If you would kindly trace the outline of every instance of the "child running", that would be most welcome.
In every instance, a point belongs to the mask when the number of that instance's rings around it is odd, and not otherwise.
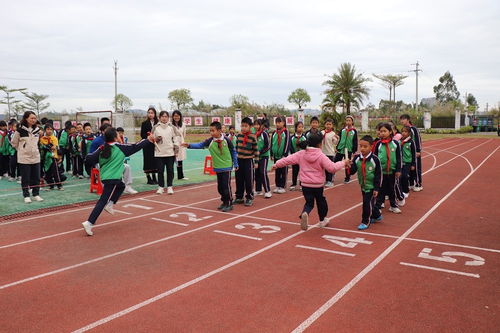
[[[241,132],[237,136],[237,144],[236,149],[239,168],[235,171],[236,185],[236,198],[234,202],[236,204],[244,203],[245,206],[251,206],[254,198],[253,190],[254,180],[254,168],[258,167],[259,153],[256,136],[250,132],[253,124],[251,118],[246,117],[241,120]],[[245,194],[245,200],[242,198]]]
[[[371,151],[373,140],[372,136],[364,136],[359,141],[359,149],[360,153],[354,157],[350,170],[350,174],[354,175],[357,171],[358,175],[358,179],[361,189],[363,203],[362,212],[362,219],[360,225],[358,226],[358,230],[364,230],[368,228],[370,223],[382,221],[382,216],[379,209],[375,203],[377,197],[380,189],[382,175],[381,174],[381,166],[379,158]]]
[[[110,127],[105,130],[104,134],[105,144],[95,151],[87,156],[85,163],[92,166],[99,162],[101,179],[103,184],[103,192],[91,213],[87,221],[82,223],[84,229],[88,236],[93,236],[92,229],[103,209],[109,213],[114,215],[113,205],[117,203],[125,188],[125,184],[121,181],[124,169],[124,159],[141,150],[148,145],[152,145],[154,141],[154,137],[150,135],[147,140],[142,140],[135,144],[130,145],[120,144],[117,141],[118,135],[115,128]]]
[[[353,125],[354,123],[354,118],[351,116],[347,116],[345,120],[346,127],[341,130],[339,142],[337,146],[337,150],[338,152],[335,157],[335,162],[340,161],[345,158],[350,159],[353,152],[355,152],[358,146],[357,132]],[[350,179],[349,169],[346,169],[344,183],[349,183]],[[347,156],[345,156],[347,151]]]
[[[291,136],[290,143],[290,150],[292,154],[302,150],[300,143],[307,140],[303,132],[304,130],[304,126],[303,122],[299,121],[295,123],[295,133]],[[296,165],[292,165],[292,184],[290,187],[290,192],[300,188],[301,187],[297,188],[298,176],[300,167],[297,163]]]
[[[385,196],[388,196],[390,201],[390,206],[389,211],[397,214],[401,212],[396,202],[395,185],[396,187],[396,178],[399,178],[401,173],[401,154],[400,145],[392,139],[391,133],[392,129],[389,123],[384,123],[380,128],[380,136],[381,140],[376,145],[374,152],[380,160],[383,176],[381,190],[377,198],[377,207],[380,208],[384,207]]]
[[[264,195],[264,198],[271,198],[272,196],[268,174],[268,166],[271,146],[268,132],[263,119],[257,119],[254,124],[254,128],[256,129],[257,146],[259,151],[259,159],[257,172],[255,178],[255,185],[256,195]]]
[[[275,132],[273,132],[271,140],[271,155],[275,163],[288,155],[290,147],[290,137],[287,129],[285,123],[285,118],[280,116],[276,118],[276,128]],[[286,165],[276,169],[275,174],[275,181],[276,187],[274,192],[281,194],[286,192],[285,188],[286,186],[288,169]]]
[[[222,203],[218,208],[220,211],[227,212],[233,209],[232,202],[231,177],[231,171],[234,169],[238,170],[238,160],[236,151],[230,139],[222,133],[222,127],[220,122],[212,122],[210,125],[210,131],[211,137],[202,142],[193,144],[182,143],[182,146],[192,149],[199,149],[208,148],[212,158],[214,172],[216,172],[217,178],[218,191],[221,196]]]
[[[300,167],[299,176],[301,180],[302,190],[306,202],[300,216],[301,220],[301,229],[307,231],[309,215],[314,207],[314,200],[318,207],[319,222],[319,226],[323,227],[328,225],[329,219],[326,217],[328,213],[328,205],[326,199],[323,194],[325,178],[325,170],[333,173],[346,167],[350,167],[351,163],[348,159],[334,163],[326,157],[321,150],[323,136],[319,133],[311,133],[307,141],[301,143],[303,150],[277,161],[273,168],[274,169],[282,168],[288,165],[298,164]]]
[[[325,130],[322,131],[323,139],[322,151],[331,161],[335,161],[336,149],[337,145],[339,141],[339,137],[338,136],[333,129],[334,125],[332,118],[325,121]],[[326,180],[325,187],[333,187],[333,180],[334,174],[330,173],[331,172],[326,171]]]

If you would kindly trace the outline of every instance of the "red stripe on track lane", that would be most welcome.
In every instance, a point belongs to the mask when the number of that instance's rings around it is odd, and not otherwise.
[[[114,320],[98,328],[104,331],[125,329],[131,325],[153,331],[167,328],[172,331],[200,330],[211,331],[281,331],[293,329],[298,322],[310,311],[327,299],[333,290],[340,288],[368,262],[388,246],[393,240],[366,235],[357,235],[373,241],[372,245],[361,244],[355,248],[356,258],[347,256],[298,248],[294,245],[314,246],[344,252],[353,252],[352,249],[339,247],[321,238],[323,234],[354,238],[352,234],[335,231],[314,229],[258,256],[258,259],[251,259],[235,267],[158,301],[148,306]],[[454,175],[453,182],[458,182],[463,176],[465,168],[464,164],[457,159],[450,163],[453,170],[462,169],[462,172]],[[295,217],[298,207],[288,204],[289,210],[281,208],[275,216]],[[344,189],[359,195],[359,189],[351,184]],[[428,181],[433,182],[440,178],[438,173]],[[270,235],[263,235],[262,239],[267,239]],[[442,197],[445,191],[441,186]]]

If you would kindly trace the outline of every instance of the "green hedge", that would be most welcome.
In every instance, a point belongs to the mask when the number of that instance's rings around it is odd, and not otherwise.
[[[464,126],[457,130],[451,129],[426,129],[424,132],[424,133],[429,134],[461,134],[470,133],[473,131],[473,127],[471,126]]]

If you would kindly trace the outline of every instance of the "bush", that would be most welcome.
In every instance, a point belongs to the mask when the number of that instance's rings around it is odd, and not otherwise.
[[[459,134],[467,133],[471,133],[473,131],[473,127],[471,126],[464,126],[466,127],[461,127],[460,129],[455,132]]]
[[[473,127],[471,126],[464,126],[466,127],[461,127],[461,128],[457,130],[451,129],[433,129],[431,128],[424,131],[425,134],[462,134],[469,133],[473,131]]]

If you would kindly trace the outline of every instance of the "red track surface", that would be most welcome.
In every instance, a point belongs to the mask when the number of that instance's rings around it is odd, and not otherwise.
[[[120,212],[113,216],[102,214],[93,237],[85,237],[80,223],[86,219],[91,207],[0,223],[0,332],[30,331],[61,332],[90,329],[97,331],[230,332],[285,332],[306,330],[312,332],[379,332],[383,331],[460,332],[496,332],[500,326],[498,291],[500,271],[500,234],[497,230],[500,214],[498,166],[500,162],[499,142],[495,140],[471,139],[445,139],[425,143],[424,192],[411,194],[400,216],[384,210],[384,221],[363,232],[355,230],[360,220],[360,192],[356,182],[326,190],[332,218],[329,229],[310,228],[306,233],[300,230],[297,217],[303,204],[301,192],[291,192],[268,199],[256,198],[253,207],[238,206],[230,215],[214,209],[219,204],[215,183],[178,189],[173,197],[151,195],[122,199],[116,207]],[[314,224],[318,215],[314,212],[311,219]]]

